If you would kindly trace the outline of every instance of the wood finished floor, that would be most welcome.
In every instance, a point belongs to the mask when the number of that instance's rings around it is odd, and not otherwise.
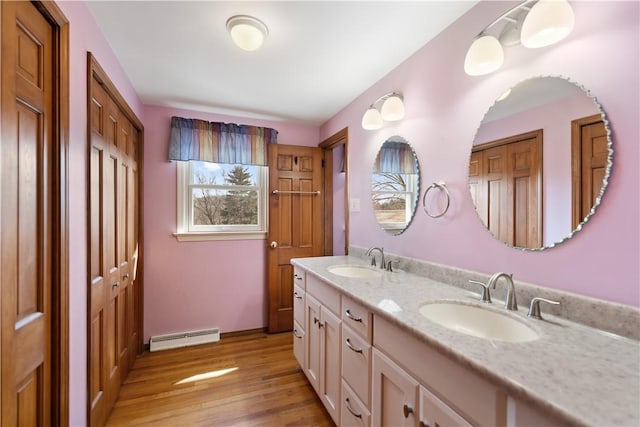
[[[219,343],[143,354],[139,357],[121,389],[119,397],[107,422],[107,426],[278,426],[335,426],[292,355],[292,333],[273,334],[253,333],[248,335],[224,337]],[[193,377],[209,373],[210,378]]]

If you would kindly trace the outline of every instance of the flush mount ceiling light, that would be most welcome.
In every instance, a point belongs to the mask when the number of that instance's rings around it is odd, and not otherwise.
[[[512,46],[520,43],[527,48],[536,48],[551,45],[563,39],[572,31],[574,24],[574,15],[571,6],[567,0],[525,0],[496,19],[481,31],[470,46],[465,57],[464,70],[469,75],[475,76],[488,74],[500,68],[504,61],[504,55],[503,46]],[[489,34],[489,30],[504,20],[505,23],[498,37]]]
[[[384,121],[397,121],[404,118],[405,112],[402,95],[398,92],[390,92],[380,97],[372,103],[362,117],[362,124],[363,129],[370,130],[380,129],[382,126]],[[375,105],[381,102],[383,103],[379,111]]]
[[[229,18],[226,23],[227,30],[235,44],[240,48],[247,51],[253,51],[260,48],[268,34],[268,28],[263,22],[256,18],[246,15],[236,15]]]

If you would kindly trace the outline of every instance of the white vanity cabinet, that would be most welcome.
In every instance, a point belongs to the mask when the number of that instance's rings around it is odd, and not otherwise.
[[[306,276],[305,315],[306,333],[304,337],[305,347],[304,372],[336,424],[340,426],[341,365],[341,322],[338,316],[340,308],[340,293],[333,288],[311,275]]]
[[[306,277],[305,271],[297,267],[294,267],[294,275],[293,279],[294,283],[293,289],[293,310],[294,314],[293,331],[293,347],[294,355],[299,365],[304,369],[305,351],[305,330],[306,332],[305,315]]]
[[[458,426],[481,425],[502,427],[506,425],[506,393],[459,364],[450,360],[411,334],[381,317],[374,316],[373,385],[371,412],[372,412],[372,426],[396,425],[387,421],[395,422],[399,425],[424,426],[422,425]]]
[[[342,376],[343,388],[341,416],[342,426],[370,426],[370,419],[371,374],[372,336],[372,315],[365,307],[343,294],[341,300],[342,332]]]

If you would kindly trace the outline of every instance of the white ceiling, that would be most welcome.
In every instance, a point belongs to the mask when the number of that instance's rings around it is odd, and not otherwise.
[[[478,1],[259,1],[89,1],[88,6],[123,67],[143,103],[249,117],[320,125],[337,113],[360,94],[392,70],[473,6]],[[242,51],[233,44],[226,30],[226,19],[235,14],[248,14],[260,19],[269,27],[269,35],[261,49],[253,52]]]

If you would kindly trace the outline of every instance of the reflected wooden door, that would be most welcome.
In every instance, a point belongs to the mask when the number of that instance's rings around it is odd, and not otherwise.
[[[603,185],[609,156],[607,131],[601,115],[597,114],[572,121],[572,229],[576,228],[590,212],[595,203]]]
[[[51,419],[52,349],[53,294],[60,287],[54,276],[52,265],[55,259],[53,248],[54,187],[55,183],[53,159],[54,131],[53,28],[31,2],[1,2],[2,30],[2,80],[1,190],[1,304],[2,308],[1,349],[1,426],[24,426],[49,425],[57,421]]]
[[[542,131],[538,130],[487,143],[474,147],[471,157],[469,173],[469,184],[473,201],[479,216],[492,234],[499,240],[516,247],[537,248],[542,246]]]
[[[269,221],[267,266],[268,270],[268,332],[278,332],[291,330],[293,326],[293,270],[290,262],[292,258],[302,257],[321,256],[324,252],[324,240],[323,236],[324,222],[324,193],[320,190],[323,184],[322,149],[315,147],[304,147],[273,144],[269,146]]]

